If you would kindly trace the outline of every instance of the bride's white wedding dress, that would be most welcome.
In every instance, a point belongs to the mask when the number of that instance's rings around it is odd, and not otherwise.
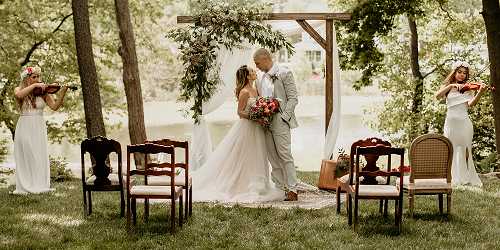
[[[444,127],[444,135],[452,142],[453,148],[452,173],[452,184],[457,185],[463,185],[468,184],[476,186],[482,186],[482,182],[479,178],[475,168],[472,156],[472,149],[473,127],[472,123],[468,115],[468,106],[467,102],[473,98],[471,90],[462,94],[454,88],[449,91],[446,101],[447,101],[447,112]]]
[[[270,171],[265,144],[265,132],[262,127],[255,122],[245,119],[239,119],[232,127],[213,153],[209,157],[205,163],[197,170],[193,172],[193,200],[200,201],[239,202],[241,203],[280,200],[284,200],[284,191],[276,188],[270,177]],[[250,97],[244,110],[248,113],[249,109],[256,99],[255,97]]]

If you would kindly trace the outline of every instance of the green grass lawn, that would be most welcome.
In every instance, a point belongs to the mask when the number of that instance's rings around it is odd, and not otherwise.
[[[335,208],[327,208],[319,210],[307,210],[297,209],[285,210],[266,208],[259,209],[239,207],[228,208],[206,204],[195,204],[193,208],[194,217],[172,236],[169,232],[169,207],[165,204],[154,204],[150,213],[150,219],[148,223],[141,221],[142,206],[138,204],[138,223],[135,233],[128,234],[126,230],[126,220],[119,217],[119,193],[94,193],[94,211],[90,217],[83,218],[81,181],[53,183],[56,192],[49,194],[22,196],[9,194],[9,188],[0,188],[0,249],[37,249],[41,248],[74,249],[133,249],[156,248],[172,249],[187,248],[273,248],[285,249],[342,248],[384,249],[388,248],[405,249],[500,249],[500,178],[484,179],[484,191],[462,190],[454,190],[452,214],[449,218],[438,215],[437,196],[417,196],[414,220],[408,217],[407,200],[406,195],[404,203],[403,232],[397,236],[393,215],[393,203],[390,204],[390,217],[384,218],[378,214],[378,201],[360,201],[360,226],[358,232],[354,232],[348,225],[344,209],[342,215],[336,215]],[[300,177],[307,182],[316,183],[318,172],[300,173]]]

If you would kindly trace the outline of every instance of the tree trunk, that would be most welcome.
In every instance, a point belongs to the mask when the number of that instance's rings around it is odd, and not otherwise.
[[[123,62],[123,79],[127,101],[128,115],[128,123],[130,140],[132,144],[138,144],[143,143],[147,139],[146,134],[144,120],[143,102],[141,88],[135,42],[132,24],[130,18],[129,7],[128,0],[115,0],[116,16],[119,29],[119,34],[121,42],[121,46],[119,52]],[[135,157],[137,165],[142,161],[142,157],[140,158]]]
[[[418,45],[418,35],[416,23],[414,15],[409,14],[407,15],[410,31],[410,59],[412,74],[415,84],[414,93],[413,93],[411,121],[410,142],[419,135],[419,124],[418,119],[420,115],[422,106],[423,90],[423,82],[424,78],[420,70],[419,64]]]
[[[90,31],[89,15],[88,10],[88,0],[72,0],[72,5],[74,25],[75,40],[77,55],[79,74],[81,79],[84,105],[85,117],[87,133],[88,138],[99,135],[106,136],[103,118],[99,87],[97,79],[96,67],[93,56],[92,43],[92,39]]]
[[[499,90],[500,84],[500,15],[500,4],[498,0],[483,0],[483,9],[482,13],[485,23],[487,38],[487,42],[490,66],[490,84]],[[500,91],[493,92],[493,102],[496,137],[497,154],[500,154]]]

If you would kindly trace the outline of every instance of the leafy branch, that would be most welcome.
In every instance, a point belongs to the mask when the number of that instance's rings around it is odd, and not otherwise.
[[[243,4],[239,2],[221,3],[212,3],[208,1],[199,3],[193,15],[194,24],[187,27],[176,28],[168,32],[167,36],[179,44],[180,58],[185,68],[180,87],[181,92],[179,99],[185,102],[193,101],[190,110],[195,123],[199,123],[199,117],[202,113],[202,104],[210,99],[217,89],[220,82],[218,74],[218,65],[216,65],[216,51],[223,46],[229,50],[239,47],[245,41],[268,48],[273,52],[284,48],[292,55],[294,51],[291,44],[281,32],[272,30],[271,26],[262,23],[266,16],[264,12],[266,6],[261,4],[251,5],[247,3]]]

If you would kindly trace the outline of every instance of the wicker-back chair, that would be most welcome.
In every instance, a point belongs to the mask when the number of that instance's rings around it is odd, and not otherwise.
[[[451,179],[452,181],[451,171],[453,152],[452,144],[448,138],[438,134],[427,134],[418,137],[413,141],[410,148],[409,157],[411,169],[411,175],[403,177],[403,188],[408,194],[409,200],[410,214],[413,215],[414,199],[414,195],[438,195],[439,209],[441,214],[443,211],[443,194],[447,194],[447,212],[449,215],[451,208],[451,200],[452,190]]]

